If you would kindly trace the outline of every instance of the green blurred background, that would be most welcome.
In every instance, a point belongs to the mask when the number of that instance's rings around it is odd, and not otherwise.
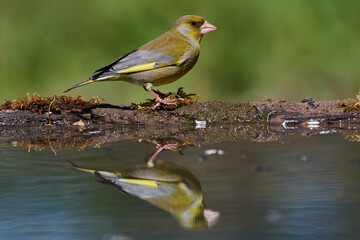
[[[120,56],[153,39],[167,30],[178,17],[188,14],[202,15],[220,29],[207,35],[202,39],[200,59],[194,69],[178,81],[158,88],[163,92],[176,91],[181,85],[186,92],[200,93],[200,101],[214,100],[235,101],[259,100],[267,98],[282,98],[298,101],[305,97],[312,97],[317,100],[353,97],[360,91],[360,0],[257,0],[247,1],[243,0],[225,1],[210,0],[204,1],[184,0],[180,1],[160,0],[147,1],[85,0],[14,0],[10,1],[0,0],[0,100],[20,98],[27,93],[38,93],[44,96],[62,95],[63,90],[90,77],[93,71],[110,63]],[[113,104],[138,103],[152,96],[140,87],[124,82],[104,82],[91,84],[74,90],[66,94],[73,96],[81,95],[87,98],[98,96]]]

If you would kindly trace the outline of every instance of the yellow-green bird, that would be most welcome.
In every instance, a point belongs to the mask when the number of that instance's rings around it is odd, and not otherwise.
[[[169,30],[157,38],[133,51],[129,52],[112,63],[95,71],[95,74],[85,81],[79,83],[69,88],[65,92],[78,87],[91,83],[101,81],[124,81],[143,86],[145,90],[151,92],[155,97],[159,104],[175,104],[160,98],[159,95],[152,90],[152,86],[158,86],[170,83],[178,79],[188,72],[194,66],[198,59],[200,51],[200,42],[204,34],[217,30],[215,26],[211,24],[202,17],[193,15],[187,15],[177,19],[169,29]]]

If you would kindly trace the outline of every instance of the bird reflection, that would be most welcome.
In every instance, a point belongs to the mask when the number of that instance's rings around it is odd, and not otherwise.
[[[156,156],[162,151],[166,149],[175,150],[180,150],[184,148],[184,144],[182,141],[177,147],[174,141],[167,142],[163,140],[147,141],[156,145],[158,150],[151,154],[147,155],[145,163],[117,170],[99,170],[83,167],[70,162],[71,166],[75,168],[92,174],[104,181],[110,183],[123,192],[146,201],[158,207],[171,213],[184,227],[193,229],[210,227],[216,223],[220,213],[206,208],[203,202],[203,196],[201,186],[198,180],[187,168],[167,162],[155,161]]]

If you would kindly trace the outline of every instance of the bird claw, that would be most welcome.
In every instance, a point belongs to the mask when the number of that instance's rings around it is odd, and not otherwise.
[[[165,100],[167,99],[163,99],[159,102],[165,105],[177,105],[176,100],[177,102],[177,99]]]
[[[161,103],[159,102],[157,102],[154,106],[149,109],[153,110],[157,110],[155,109],[161,105]]]
[[[174,99],[169,100],[163,99],[161,99],[160,97],[155,99],[157,100],[156,104],[151,108],[151,110],[155,110],[160,106],[162,105],[160,104],[167,105],[173,105],[177,106],[177,103],[174,103],[178,100]]]

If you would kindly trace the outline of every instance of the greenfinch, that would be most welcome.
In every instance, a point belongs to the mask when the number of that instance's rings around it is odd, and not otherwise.
[[[175,103],[161,98],[151,87],[158,86],[170,83],[178,79],[191,70],[196,63],[198,59],[200,51],[200,42],[204,34],[217,30],[215,26],[211,24],[202,17],[193,15],[187,15],[177,19],[169,29],[169,30],[157,38],[142,46],[137,49],[122,56],[110,64],[95,71],[93,75],[87,80],[79,83],[69,88],[65,92],[71,91],[70,90],[90,83],[102,81],[124,81],[143,86],[144,89],[152,93],[156,99],[158,104],[170,105]]]
[[[170,212],[185,228],[204,228],[212,226],[216,223],[220,212],[205,208],[203,201],[203,196],[200,183],[194,175],[185,168],[174,164],[162,162],[156,163],[153,167],[149,167],[145,164],[138,165],[118,170],[98,170],[82,167],[70,162],[69,163],[76,169],[90,173],[96,176],[106,183],[110,183],[122,192],[146,201],[164,210]]]

